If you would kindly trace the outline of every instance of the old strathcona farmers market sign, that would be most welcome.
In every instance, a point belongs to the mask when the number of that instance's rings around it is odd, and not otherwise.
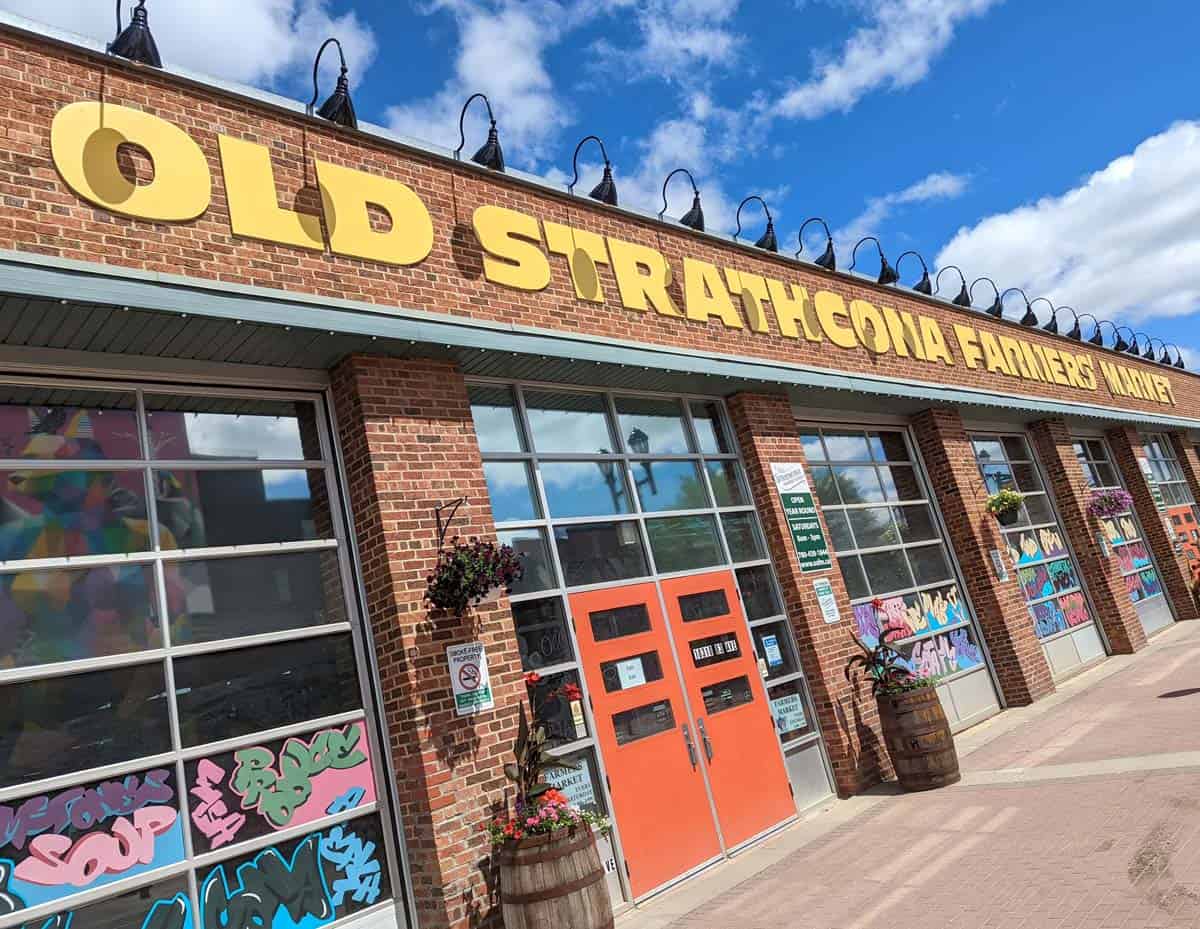
[[[615,296],[627,310],[704,323],[715,318],[728,329],[770,334],[769,311],[782,338],[909,358],[935,367],[959,365],[1024,381],[1095,392],[1102,379],[1113,396],[1176,405],[1170,377],[1094,356],[956,322],[947,327],[931,316],[894,309],[823,289],[810,294],[803,286],[684,256],[676,268],[655,248],[550,221],[501,206],[483,204],[474,211],[471,224],[483,252],[483,276],[494,284],[526,291],[543,291],[553,279],[550,255],[565,256],[577,299],[600,304]],[[260,143],[218,134],[218,150],[233,235],[399,266],[418,265],[431,254],[436,235],[429,209],[414,190],[398,180],[313,158],[325,218],[280,207],[269,147]],[[213,171],[203,150],[186,131],[158,116],[114,104],[78,101],[57,112],[51,131],[51,153],[62,179],[80,198],[112,212],[157,222],[187,222],[205,215],[212,201]],[[120,173],[118,150],[130,144],[150,154],[155,174],[150,182],[138,185]],[[610,267],[619,293],[605,295],[596,265]],[[383,210],[392,221],[386,231],[373,227],[368,206]],[[677,305],[668,288],[682,273],[682,305]]]

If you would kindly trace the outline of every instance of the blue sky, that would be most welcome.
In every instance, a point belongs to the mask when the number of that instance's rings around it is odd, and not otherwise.
[[[880,236],[889,259],[916,248],[932,266],[957,261],[971,280],[981,275],[1099,316],[1121,320],[1187,348],[1200,345],[1200,119],[1197,109],[1194,37],[1200,30],[1200,4],[1159,0],[1147,6],[1098,0],[1088,4],[1020,0],[802,0],[768,3],[745,0],[533,0],[517,3],[500,0],[148,0],[152,25],[166,60],[305,99],[312,52],[327,33],[346,42],[360,117],[415,137],[454,147],[460,103],[476,89],[491,95],[509,163],[556,180],[568,180],[574,143],[591,132],[606,140],[623,203],[658,210],[661,179],[675,166],[692,168],[699,180],[711,229],[732,232],[735,205],[747,194],[762,194],[774,210],[782,246],[794,251],[798,226],[807,216],[823,215],[836,233],[843,268],[850,262],[845,245],[868,233]],[[0,8],[107,40],[113,29],[109,4],[85,0],[0,0]],[[672,188],[671,215],[679,216],[691,203],[683,178]],[[762,231],[760,214],[748,206],[744,216],[751,241]],[[585,191],[598,168],[595,148],[585,149]],[[909,258],[901,268],[906,284],[915,281],[920,266]],[[879,267],[868,243],[859,253],[866,271]],[[976,302],[990,303],[990,289],[980,284]],[[952,271],[943,278],[943,290],[957,291]],[[812,225],[809,249],[821,244]]]

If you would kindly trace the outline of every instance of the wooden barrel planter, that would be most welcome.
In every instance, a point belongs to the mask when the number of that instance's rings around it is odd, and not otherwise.
[[[561,830],[558,834],[530,836],[505,846],[501,852],[501,902],[505,929],[613,929],[613,911],[594,835],[589,827],[575,830]]]
[[[879,695],[877,700],[884,739],[900,785],[905,791],[922,791],[947,786],[960,780],[959,762],[950,727],[935,687],[926,688],[890,695]]]

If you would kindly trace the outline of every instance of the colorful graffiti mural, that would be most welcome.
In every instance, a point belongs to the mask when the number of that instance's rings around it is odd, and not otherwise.
[[[1006,541],[1010,558],[1017,566],[1025,565],[1051,558],[1061,557],[1066,554],[1066,548],[1061,535],[1056,527],[1044,527],[1037,529],[1025,529],[1007,534]]]
[[[229,843],[265,835],[282,828],[305,824],[376,799],[369,743],[362,721],[321,730],[307,737],[296,736],[266,744],[245,747],[226,754],[197,760],[187,765],[193,840],[198,852],[214,850]]]
[[[13,805],[0,805],[0,864],[5,870],[6,882],[0,882],[0,887],[11,901],[19,901],[18,909],[40,905],[86,890],[184,860],[184,840],[172,770],[157,769],[32,797]]]
[[[35,920],[20,924],[18,929],[192,929],[192,910],[186,890],[186,880],[179,877]],[[4,891],[7,875],[5,864],[0,864],[0,918],[23,909],[23,905],[17,906],[13,895]]]
[[[1140,572],[1127,575],[1124,579],[1132,601],[1136,603],[1153,597],[1162,595],[1163,591],[1160,580],[1155,569],[1151,568]]]
[[[1018,572],[1018,577],[1027,600],[1036,600],[1080,587],[1072,562],[1068,558],[1058,561],[1045,563],[1029,567],[1021,567]]]
[[[352,821],[269,848],[249,856],[218,864],[199,877],[200,926],[204,929],[315,929],[365,908],[391,895],[387,871],[381,866],[382,832],[377,816]]]
[[[859,637],[872,644],[876,643],[882,628],[893,625],[906,631],[905,637],[928,635],[963,622],[967,619],[966,609],[960,598],[957,586],[953,584],[942,588],[882,599],[878,608],[870,602],[854,605],[853,612]]]
[[[1122,572],[1127,574],[1151,565],[1151,557],[1145,545],[1139,541],[1119,547],[1114,550],[1119,562]]]
[[[1057,598],[1032,605],[1031,609],[1035,622],[1035,634],[1040,638],[1045,638],[1074,627],[1090,623],[1090,617],[1083,594],[1077,591]]]
[[[1112,518],[1101,519],[1100,523],[1103,531],[1110,545],[1117,546],[1129,541],[1139,539],[1140,533],[1132,516],[1127,514]]]

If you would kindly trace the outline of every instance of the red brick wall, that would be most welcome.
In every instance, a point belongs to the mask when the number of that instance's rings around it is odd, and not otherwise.
[[[1091,492],[1074,451],[1068,425],[1062,419],[1049,419],[1030,424],[1029,431],[1037,455],[1044,468],[1063,528],[1082,575],[1081,582],[1088,594],[1098,623],[1104,628],[1112,654],[1131,654],[1146,646],[1146,636],[1122,577],[1116,556],[1111,552],[1106,556],[1099,543],[1100,525],[1086,511]]]
[[[353,356],[333,371],[333,392],[370,623],[378,656],[382,691],[418,913],[422,929],[455,929],[498,924],[498,906],[492,911],[488,842],[480,829],[506,797],[507,782],[502,771],[516,733],[516,712],[525,694],[512,619],[506,600],[470,611],[463,620],[430,612],[423,600],[427,575],[437,559],[435,504],[466,496],[451,534],[488,536],[495,532],[463,376],[444,362]],[[446,645],[479,640],[486,644],[497,709],[465,718],[456,717],[446,662]]]
[[[785,606],[797,639],[801,660],[832,765],[838,792],[844,797],[860,791],[891,774],[890,763],[879,732],[878,710],[868,687],[853,687],[846,681],[843,670],[848,657],[859,652],[850,637],[853,626],[849,597],[836,564],[830,572],[801,573],[790,531],[771,473],[771,463],[803,462],[807,466],[788,397],[780,394],[737,394],[729,403],[729,410],[747,469],[747,474],[785,600]],[[833,625],[824,623],[813,586],[814,578],[828,577],[841,611],[841,621]],[[821,524],[827,540],[831,537],[821,515]]]
[[[838,276],[757,251],[736,248],[678,227],[609,210],[585,197],[570,198],[450,162],[209,89],[190,86],[170,76],[10,33],[0,33],[0,197],[0,248],[310,294],[675,347],[768,359],[783,363],[943,383],[1184,415],[1200,406],[1200,378],[1170,369],[1179,407],[1112,397],[1102,379],[1096,392],[1026,381],[956,363],[953,367],[782,337],[770,312],[767,334],[622,309],[610,267],[598,265],[607,304],[577,300],[564,257],[552,255],[553,280],[543,292],[509,290],[483,279],[481,254],[471,227],[473,211],[481,204],[503,205],[545,219],[657,248],[676,270],[672,293],[679,306],[683,256],[800,285],[812,294],[821,289],[936,318],[953,347],[953,322],[1113,360],[1162,375],[1167,369],[963,310],[904,291]],[[414,189],[431,212],[436,236],[432,254],[418,266],[402,268],[233,237],[217,146],[219,132],[269,145],[281,205],[318,213],[313,157],[403,181]],[[151,223],[108,214],[81,201],[60,179],[50,159],[49,129],[54,113],[70,102],[101,99],[159,115],[189,132],[207,156],[213,178],[213,204],[204,216],[190,223]]]
[[[1192,591],[1191,571],[1186,556],[1175,550],[1174,533],[1164,522],[1164,514],[1157,509],[1154,498],[1137,459],[1145,457],[1143,439],[1133,427],[1119,427],[1107,431],[1106,438],[1125,485],[1134,500],[1134,508],[1143,532],[1143,538],[1151,552],[1166,594],[1178,620],[1196,619],[1200,617]],[[1187,459],[1180,457],[1180,463],[1186,476],[1189,468]]]
[[[915,416],[912,422],[918,445],[954,551],[1006,703],[1010,706],[1026,705],[1054,691],[1051,673],[1017,580],[1016,566],[1011,563],[995,518],[986,511],[987,494],[962,419],[955,409],[930,409]],[[1004,583],[997,578],[989,555],[993,548],[1002,551],[1010,579]]]

